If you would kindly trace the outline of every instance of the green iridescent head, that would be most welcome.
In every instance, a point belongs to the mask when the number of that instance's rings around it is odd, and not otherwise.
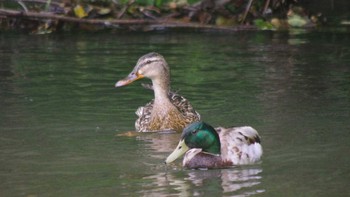
[[[171,155],[170,154],[166,160],[166,163],[169,163],[175,160],[183,154],[188,150],[192,148],[201,148],[203,152],[205,152],[213,154],[220,154],[220,141],[219,137],[217,133],[213,127],[203,122],[196,122],[187,126],[183,131],[182,136],[181,134],[181,139],[178,145]]]
[[[200,148],[205,152],[216,154],[220,154],[220,141],[219,137],[217,133],[213,127],[203,122],[196,122],[192,124],[191,124],[187,127],[184,130],[182,134],[181,138],[185,140],[185,144],[190,148]]]

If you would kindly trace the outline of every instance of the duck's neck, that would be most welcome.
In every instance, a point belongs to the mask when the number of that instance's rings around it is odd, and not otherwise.
[[[221,147],[220,138],[218,134],[217,133],[214,128],[211,128],[211,129],[207,136],[209,139],[207,140],[211,142],[210,143],[208,146],[202,148],[203,151],[206,152],[217,155],[220,155],[221,153]]]
[[[205,152],[210,153],[215,155],[219,155],[221,154],[221,150],[219,149],[221,149],[220,144],[220,142],[214,142],[216,143],[212,144],[213,145],[205,149],[202,150]]]
[[[152,80],[154,92],[155,100],[155,106],[167,106],[171,103],[169,99],[168,94],[170,90],[169,79],[165,78],[167,79],[156,79]]]

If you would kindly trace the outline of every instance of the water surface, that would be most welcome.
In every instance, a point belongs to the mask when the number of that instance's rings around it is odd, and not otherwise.
[[[347,33],[290,31],[292,32],[246,32],[214,34],[210,33],[112,34],[84,34],[34,35],[0,34],[0,196],[198,196],[248,196],[257,194],[264,196],[347,196],[350,192],[348,185],[350,180],[349,152],[350,148],[350,124],[349,120],[350,106],[350,38]],[[134,129],[135,110],[153,98],[152,92],[141,87],[140,82],[150,82],[146,79],[126,87],[115,89],[114,83],[129,73],[140,56],[151,51],[162,53],[171,66],[172,88],[188,98],[205,121],[215,126],[251,125],[260,132],[264,153],[262,162],[252,165],[213,170],[187,170],[182,168],[180,160],[169,166],[162,163],[177,143],[180,134],[144,134],[131,137],[117,135]]]

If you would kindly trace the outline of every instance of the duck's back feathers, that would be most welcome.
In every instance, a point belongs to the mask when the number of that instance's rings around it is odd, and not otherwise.
[[[185,119],[185,123],[184,127],[188,124],[200,120],[200,114],[196,111],[194,109],[188,100],[184,97],[174,92],[170,91],[168,95],[170,101],[177,109],[182,115]],[[151,115],[154,104],[154,99],[148,103],[144,106],[138,108],[136,112],[136,114],[139,118],[136,120],[135,125],[137,131],[144,132],[148,132],[148,127],[151,121]],[[147,89],[153,90],[153,87],[149,84],[143,84],[141,85]]]
[[[249,126],[244,126],[242,127],[224,128],[222,127],[216,128],[220,138],[221,144],[221,155],[223,162],[227,162],[231,161],[233,165],[251,164],[257,161],[261,158],[263,151],[260,142],[260,138],[256,130]]]

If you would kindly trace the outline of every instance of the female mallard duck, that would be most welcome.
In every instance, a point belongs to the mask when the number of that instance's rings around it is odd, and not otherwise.
[[[144,106],[139,108],[136,112],[139,118],[136,120],[135,125],[136,130],[140,132],[151,132],[169,130],[181,131],[190,123],[200,120],[200,116],[193,108],[187,99],[175,93],[170,91],[170,72],[168,64],[160,54],[152,52],[140,57],[132,72],[125,78],[117,82],[115,86],[118,87],[124,86],[131,83],[136,80],[146,77],[152,80],[154,95],[155,98]]]
[[[251,127],[247,126],[240,127],[224,128],[220,127],[215,129],[211,126],[203,122],[195,122],[186,127],[182,133],[180,142],[174,151],[168,157],[165,162],[167,164],[172,162],[186,152],[183,162],[183,166],[189,168],[217,168],[238,165],[251,164],[259,160],[263,153],[259,135],[257,131]]]

